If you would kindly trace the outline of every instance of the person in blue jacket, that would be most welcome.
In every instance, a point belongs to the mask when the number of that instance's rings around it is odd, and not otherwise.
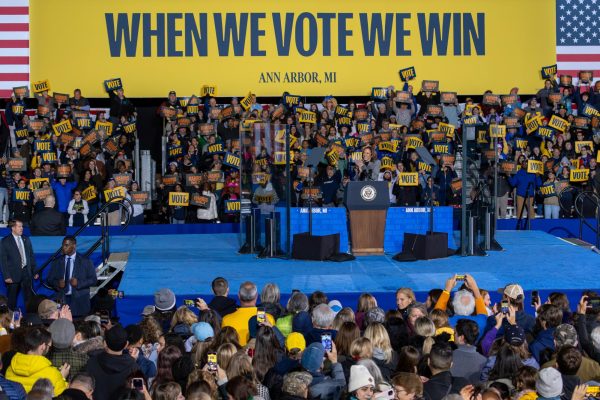
[[[533,209],[533,201],[536,191],[542,184],[541,178],[536,173],[527,173],[527,162],[525,159],[521,164],[521,169],[513,176],[508,179],[511,186],[516,187],[517,197],[517,217],[518,215],[517,227],[519,230],[522,223],[522,214],[526,197],[527,199],[527,204],[525,205],[527,209],[527,217],[530,218],[535,215]]]
[[[77,188],[77,182],[72,181],[68,182],[67,178],[61,177],[56,181],[52,182],[52,189],[56,198],[57,202],[57,209],[65,216],[65,220],[68,221],[69,216],[68,211],[68,206],[72,198],[73,191]]]

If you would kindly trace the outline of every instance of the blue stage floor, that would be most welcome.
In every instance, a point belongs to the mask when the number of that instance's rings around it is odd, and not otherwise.
[[[541,290],[543,296],[551,290],[567,290],[573,299],[583,289],[600,287],[593,279],[600,265],[600,255],[575,246],[542,231],[498,231],[497,240],[506,250],[501,252],[490,252],[488,257],[464,257],[455,256],[443,259],[402,263],[391,260],[391,255],[381,256],[358,257],[355,261],[342,263],[270,259],[259,259],[252,255],[238,255],[238,234],[226,234],[130,236],[113,237],[111,244],[111,251],[130,251],[129,262],[119,289],[125,292],[125,299],[119,301],[119,312],[125,322],[136,320],[144,305],[153,303],[153,292],[162,287],[171,288],[178,296],[178,304],[183,303],[183,299],[210,295],[210,282],[219,275],[228,279],[234,296],[240,283],[250,279],[260,287],[269,282],[275,282],[280,286],[283,302],[294,288],[308,293],[320,289],[331,297],[340,299],[344,305],[356,306],[356,299],[362,291],[376,294],[382,308],[391,308],[394,304],[394,293],[397,288],[407,286],[418,292],[418,298],[423,299],[428,290],[443,286],[447,278],[453,273],[470,273],[476,278],[481,288],[493,291],[511,282],[519,282],[526,291]],[[32,238],[37,253],[52,253],[60,244],[60,238]],[[90,241],[80,238],[80,248],[86,248]]]

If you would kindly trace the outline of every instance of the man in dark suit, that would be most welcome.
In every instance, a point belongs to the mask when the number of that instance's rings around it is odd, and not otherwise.
[[[31,242],[29,238],[23,235],[23,225],[22,221],[16,220],[10,220],[7,226],[11,229],[11,233],[2,239],[0,246],[0,265],[5,283],[7,287],[8,305],[11,310],[16,309],[18,295],[21,290],[23,292],[25,303],[33,295],[32,288],[32,277],[36,279],[39,277],[35,274],[36,262]]]
[[[30,226],[31,234],[34,236],[64,236],[66,233],[66,226],[64,216],[54,208],[56,201],[55,196],[49,195],[44,200],[44,209],[34,214]]]
[[[55,260],[52,264],[48,277],[47,282],[57,293],[57,299],[64,303],[69,305],[73,316],[83,316],[88,314],[91,308],[90,301],[90,287],[97,285],[97,278],[95,269],[91,261],[76,252],[76,238],[69,236],[64,238],[62,245],[62,251],[63,255]]]

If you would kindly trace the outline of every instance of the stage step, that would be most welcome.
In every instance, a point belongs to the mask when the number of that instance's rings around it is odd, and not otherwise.
[[[600,250],[593,245],[587,242],[577,238],[563,238],[561,239],[576,246],[591,250],[596,253],[600,255]]]
[[[95,287],[90,287],[90,297],[94,297],[100,289],[108,285],[117,275],[119,273],[125,270],[129,256],[129,252],[114,252],[116,253],[111,253],[106,264],[102,263],[96,269],[97,276],[99,285]]]

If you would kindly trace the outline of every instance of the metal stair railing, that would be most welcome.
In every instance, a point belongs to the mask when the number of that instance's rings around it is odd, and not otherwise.
[[[583,241],[583,228],[585,224],[591,231],[595,233],[595,246],[598,250],[600,247],[600,197],[595,193],[591,191],[585,191],[580,193],[579,193],[575,200],[574,205],[575,210],[579,217],[579,239]],[[595,227],[587,221],[585,215],[584,204],[586,200],[594,205],[594,210],[596,223]]]
[[[71,236],[76,238],[88,227],[94,225],[97,218],[100,218],[101,235],[99,239],[95,242],[82,254],[86,257],[90,257],[96,249],[101,246],[102,256],[102,264],[106,264],[110,254],[110,227],[108,220],[109,207],[116,205],[125,211],[125,220],[121,227],[120,231],[124,231],[129,225],[131,221],[132,215],[130,211],[133,207],[131,201],[126,198],[120,198],[104,204],[93,217],[92,217]],[[53,290],[42,278],[43,271],[55,260],[61,256],[62,252],[62,245],[33,275],[40,275],[40,283],[37,289],[43,286],[48,289]],[[32,282],[32,289],[35,294],[37,291]]]

